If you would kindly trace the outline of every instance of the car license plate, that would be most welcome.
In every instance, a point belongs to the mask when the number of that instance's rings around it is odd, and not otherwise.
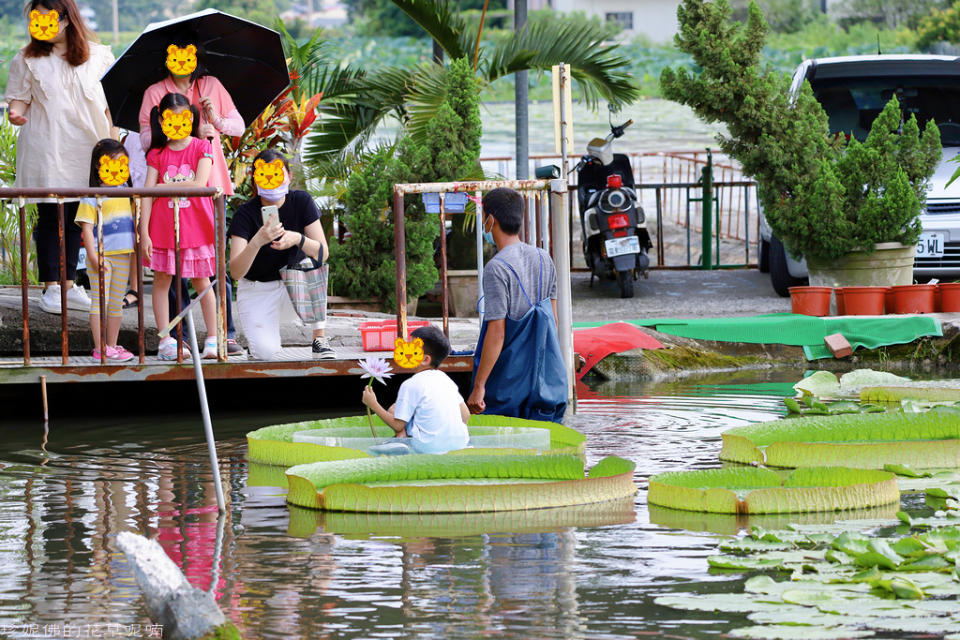
[[[917,245],[916,258],[942,258],[944,254],[944,233],[939,233],[928,232],[921,234]]]
[[[637,236],[629,236],[605,240],[606,256],[612,258],[620,255],[636,253],[640,252],[639,240]]]

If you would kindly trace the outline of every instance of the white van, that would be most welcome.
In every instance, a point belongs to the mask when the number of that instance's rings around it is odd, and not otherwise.
[[[960,153],[960,57],[921,55],[868,55],[805,60],[793,74],[791,91],[795,96],[805,80],[811,84],[814,94],[828,115],[831,132],[852,135],[861,141],[865,140],[873,121],[894,94],[898,96],[905,115],[916,114],[921,131],[929,119],[934,119],[940,130],[944,157],[932,179],[925,210],[921,215],[923,233],[918,243],[913,275],[919,280],[937,277],[954,279],[960,276],[960,179],[947,188],[947,182],[959,165],[949,161]],[[807,273],[805,262],[791,257],[771,231],[760,209],[760,271],[769,271],[774,289],[782,296],[788,296],[788,287],[804,283]]]

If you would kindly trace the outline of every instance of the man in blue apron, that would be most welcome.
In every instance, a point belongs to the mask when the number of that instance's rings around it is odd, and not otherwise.
[[[557,281],[555,265],[547,252],[521,241],[519,235],[524,212],[523,197],[513,189],[497,188],[484,195],[482,205],[484,238],[497,246],[498,252],[483,269],[484,320],[474,358],[472,390],[466,404],[471,412],[560,422],[565,411],[567,396],[566,374],[558,339],[557,312]]]

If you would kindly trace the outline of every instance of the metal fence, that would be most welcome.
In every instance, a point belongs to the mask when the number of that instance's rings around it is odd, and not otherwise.
[[[709,166],[711,173],[712,192],[708,195],[711,205],[710,232],[712,247],[706,268],[756,266],[759,229],[756,184],[745,176],[737,163],[724,154],[714,154],[710,149],[637,152],[627,153],[633,173],[639,202],[650,221],[655,221],[656,229],[650,229],[651,237],[656,238],[655,255],[651,255],[651,269],[681,269],[700,268],[704,267],[703,240],[703,170]],[[488,174],[509,175],[514,171],[515,163],[512,156],[481,157],[481,163]],[[574,231],[571,235],[571,255],[578,255],[573,249],[573,240],[579,233],[579,208],[576,196],[577,174],[570,172],[570,208]],[[530,158],[531,167],[561,163],[559,154],[532,154]],[[699,258],[694,257],[695,247],[701,248]],[[579,157],[568,156],[568,162],[575,162]],[[585,271],[586,267],[574,267],[574,271]]]
[[[225,237],[225,201],[219,190],[211,187],[193,188],[163,186],[147,188],[112,187],[104,188],[0,188],[0,203],[7,201],[2,206],[12,204],[18,209],[23,341],[23,366],[29,366],[31,361],[30,345],[29,310],[28,247],[30,240],[27,236],[26,199],[55,199],[57,204],[59,240],[59,267],[61,294],[61,365],[69,365],[69,343],[66,277],[65,219],[64,202],[66,198],[96,198],[97,221],[102,221],[102,205],[105,198],[132,198],[134,204],[136,275],[137,284],[141,299],[138,310],[138,364],[145,364],[145,353],[142,251],[140,233],[140,197],[169,197],[174,205],[176,270],[174,284],[178,309],[182,305],[181,294],[179,219],[180,214],[179,197],[214,197],[215,210],[217,266],[216,277],[218,304],[218,361],[226,362],[226,282]],[[98,303],[100,311],[100,345],[105,346],[106,324],[102,235],[98,240],[99,273],[90,275],[99,279]],[[177,363],[183,362],[183,342],[178,340]],[[101,364],[106,364],[106,348],[100,348]]]

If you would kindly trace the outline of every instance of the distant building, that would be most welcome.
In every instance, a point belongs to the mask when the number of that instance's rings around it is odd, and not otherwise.
[[[95,11],[88,5],[79,6],[79,11],[87,26],[91,30],[95,32],[98,28]]]
[[[336,0],[314,0],[309,5],[294,3],[287,12],[280,14],[280,18],[286,22],[296,19],[303,19],[311,28],[330,27],[338,26],[348,22],[347,6]]]
[[[681,0],[530,0],[530,10],[552,6],[557,11],[565,13],[579,11],[588,15],[619,22],[623,29],[623,36],[627,38],[640,35],[655,43],[670,43],[678,27],[676,12]]]

